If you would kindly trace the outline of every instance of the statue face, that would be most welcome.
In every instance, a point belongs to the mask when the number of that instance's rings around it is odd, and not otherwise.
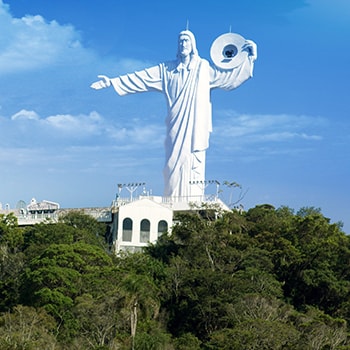
[[[180,55],[184,57],[190,55],[192,52],[192,43],[190,37],[187,35],[181,35],[179,36],[178,45],[178,51]]]

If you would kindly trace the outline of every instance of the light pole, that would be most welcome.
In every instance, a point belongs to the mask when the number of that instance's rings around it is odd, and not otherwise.
[[[130,195],[130,201],[134,200],[133,199],[133,193],[136,191],[138,187],[143,186],[145,185],[144,181],[143,183],[133,183],[123,184],[119,183],[118,186],[118,192],[117,197],[120,197],[120,194],[123,188],[125,188],[129,191]]]
[[[205,193],[205,189],[210,185],[212,184],[216,184],[216,198],[218,197],[220,182],[216,180],[206,180],[202,181],[189,181],[189,184],[192,185],[196,185],[200,187],[202,192]]]

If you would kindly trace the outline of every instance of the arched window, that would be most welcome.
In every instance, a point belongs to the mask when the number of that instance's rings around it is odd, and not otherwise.
[[[123,221],[123,225],[122,240],[127,242],[131,242],[132,240],[132,233],[133,223],[131,219],[129,218],[125,218]]]
[[[168,225],[166,221],[165,220],[161,220],[160,222],[159,220],[158,227],[158,237],[159,237],[164,233],[168,231]]]
[[[142,243],[146,243],[150,241],[150,222],[148,219],[144,219],[141,221],[140,228],[140,242]]]

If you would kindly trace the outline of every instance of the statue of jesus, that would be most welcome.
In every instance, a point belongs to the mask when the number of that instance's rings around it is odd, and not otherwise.
[[[245,58],[238,66],[228,69],[223,69],[200,57],[197,50],[195,36],[190,30],[184,30],[179,33],[176,59],[136,72],[112,78],[103,75],[99,75],[100,80],[93,83],[91,87],[95,89],[100,89],[112,86],[120,96],[141,92],[156,91],[164,94],[167,106],[165,150],[166,156],[164,170],[164,196],[193,198],[203,196],[204,189],[200,186],[190,185],[197,182],[205,181],[205,165],[206,151],[209,145],[209,136],[212,130],[212,113],[210,97],[210,90],[217,88],[228,90],[235,89],[252,76],[254,62],[257,57],[256,43],[247,39],[243,49],[247,51]]]

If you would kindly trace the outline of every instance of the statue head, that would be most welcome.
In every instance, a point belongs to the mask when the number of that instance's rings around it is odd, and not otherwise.
[[[188,38],[190,43],[191,43],[191,49],[189,54],[192,56],[198,56],[198,52],[197,50],[195,37],[193,33],[191,31],[187,30],[184,30],[180,32],[178,38],[178,48],[177,57],[179,58],[181,55],[181,46],[184,40],[184,39]]]

